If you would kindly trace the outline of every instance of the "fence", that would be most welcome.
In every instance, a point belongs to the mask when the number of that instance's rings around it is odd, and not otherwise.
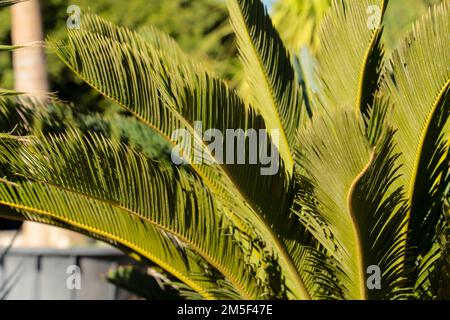
[[[130,259],[114,248],[86,248],[62,249],[39,249],[15,248],[9,251],[0,267],[0,286],[8,279],[12,279],[11,288],[5,299],[9,300],[121,300],[130,298],[130,294],[108,283],[102,276],[106,274],[110,268],[123,264],[131,263]]]

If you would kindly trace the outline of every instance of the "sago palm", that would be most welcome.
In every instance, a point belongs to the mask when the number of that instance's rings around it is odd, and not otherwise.
[[[373,0],[335,0],[321,27],[316,69],[317,87],[303,94],[289,54],[260,0],[229,0],[228,5],[249,87],[249,96],[243,98],[181,51],[171,39],[154,29],[138,33],[111,24],[91,14],[84,14],[81,29],[69,31],[67,41],[49,43],[57,55],[88,84],[121,106],[141,122],[156,130],[175,146],[178,140],[171,134],[178,129],[186,129],[210,160],[202,164],[194,161],[196,150],[185,150],[184,155],[189,164],[175,167],[149,159],[141,152],[94,134],[86,136],[74,130],[59,135],[26,137],[2,136],[0,157],[6,172],[0,186],[0,204],[17,210],[4,216],[45,223],[75,230],[116,246],[143,263],[154,263],[179,280],[190,297],[252,299],[361,299],[446,298],[449,293],[449,247],[445,200],[449,162],[449,114],[450,52],[448,44],[450,25],[448,0],[430,10],[388,61],[384,58],[381,40],[383,15],[388,1],[375,1],[380,13],[374,22],[366,13]],[[265,129],[279,153],[279,171],[274,175],[261,175],[262,164],[223,164],[194,126],[200,120],[204,130]],[[248,161],[250,148],[247,143],[243,149]]]

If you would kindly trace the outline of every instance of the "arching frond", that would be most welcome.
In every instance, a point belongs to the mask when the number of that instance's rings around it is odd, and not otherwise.
[[[17,150],[12,143],[3,143],[1,150],[8,160],[13,172],[26,179],[31,187],[27,189],[24,185],[16,190],[18,197],[15,204],[4,191],[3,205],[24,206],[35,212],[46,211],[52,218],[66,218],[75,223],[86,223],[88,228],[92,227],[100,232],[116,232],[121,237],[123,232],[131,232],[130,228],[135,224],[142,224],[149,229],[156,228],[154,233],[170,233],[199,255],[225,276],[244,297],[255,299],[264,297],[264,293],[254,270],[245,256],[236,238],[230,233],[233,229],[214,202],[208,189],[196,176],[182,170],[178,170],[148,159],[141,154],[128,148],[118,145],[98,136],[82,137],[75,133],[61,136],[52,136],[48,139],[33,140]],[[106,222],[105,230],[98,223],[102,210],[111,211],[111,220],[115,214],[123,216],[123,222],[116,226],[114,220]],[[40,205],[33,202],[34,197],[40,197],[42,191],[42,199],[50,198],[54,192],[55,197],[67,202],[65,209],[59,212],[57,200],[52,207],[43,200]],[[137,246],[147,246],[145,238],[144,230],[137,229],[134,234],[129,235]],[[92,216],[82,205],[93,208]],[[170,264],[170,260],[164,260],[163,268]],[[80,202],[79,206],[71,202]],[[21,193],[24,188],[27,192]],[[129,219],[130,225],[126,225]]]
[[[437,235],[437,239],[427,254],[425,254],[418,267],[418,276],[415,285],[415,293],[419,299],[425,299],[450,300],[450,207],[448,201],[446,201],[444,210],[445,212],[445,217],[438,228]]]
[[[296,133],[300,126],[301,120],[305,113],[302,104],[302,94],[296,78],[290,55],[273,25],[268,13],[260,0],[228,0],[232,24],[237,35],[241,58],[244,64],[247,81],[251,90],[251,102],[263,117],[268,128],[280,130],[281,136],[279,148],[282,159],[284,159],[287,170],[292,173],[293,167],[293,158],[291,152]]]
[[[311,182],[313,198],[299,196],[299,201],[306,213],[301,218],[315,236],[334,259],[342,272],[335,272],[346,298],[351,299],[389,299],[394,293],[394,289],[402,277],[401,259],[404,254],[404,247],[401,240],[405,209],[401,189],[393,190],[392,185],[397,178],[396,156],[393,152],[392,133],[388,133],[375,148],[371,147],[361,123],[352,111],[337,111],[316,118],[310,126],[299,137],[298,156],[301,160],[299,164],[307,173],[305,178]],[[380,267],[382,282],[381,290],[370,290],[366,284],[369,266]]]
[[[225,134],[230,130],[240,130],[246,132],[263,130],[264,137],[256,147],[256,151],[248,142],[247,136],[237,140],[245,143],[240,151],[245,154],[246,163],[251,156],[261,154],[267,146],[273,145],[271,133],[267,129],[264,119],[253,108],[244,104],[234,91],[228,89],[224,83],[205,72],[190,60],[182,58],[179,53],[166,53],[167,48],[158,47],[169,40],[160,38],[157,33],[153,33],[151,41],[145,41],[143,37],[126,29],[116,27],[96,17],[86,14],[83,21],[89,21],[83,29],[70,31],[67,42],[52,44],[56,52],[66,64],[91,86],[129,111],[140,121],[156,129],[174,145],[178,142],[172,135],[176,130],[184,129],[192,135],[194,148],[188,151],[186,157],[191,160],[190,165],[204,180],[215,196],[222,201],[226,212],[233,220],[236,216],[245,223],[249,222],[252,226],[247,232],[256,232],[273,251],[281,264],[286,282],[296,297],[308,297],[298,270],[295,266],[285,246],[284,239],[295,239],[299,243],[291,250],[300,250],[301,238],[297,236],[302,232],[291,227],[295,234],[286,234],[280,231],[296,221],[290,222],[289,204],[292,197],[292,181],[282,157],[274,159],[275,170],[272,175],[263,175],[260,161],[256,164],[237,164],[235,160],[220,164],[219,153],[213,154],[196,129],[195,122],[199,120],[202,124],[201,130],[217,129]],[[198,145],[205,153],[206,161],[199,164],[196,160]],[[225,137],[222,141],[218,141],[223,150],[227,150],[226,146],[232,138]],[[157,48],[150,43],[158,43]],[[265,140],[268,144],[260,143]]]
[[[26,220],[42,222],[41,217],[63,223],[65,228],[80,231],[89,235],[95,234],[101,237],[110,239],[108,243],[116,243],[153,261],[201,293],[207,298],[214,298],[207,292],[215,286],[204,275],[205,269],[184,253],[176,246],[172,240],[149,224],[128,214],[124,214],[120,211],[93,201],[86,201],[83,197],[75,196],[40,183],[6,184],[0,184],[1,204],[21,211]],[[68,214],[76,212],[77,217],[68,216]],[[194,274],[203,279],[195,280]],[[135,238],[142,238],[137,242]],[[33,213],[34,216],[27,215]]]
[[[136,34],[122,28],[118,28],[95,17],[85,16],[85,21],[96,20],[97,24],[102,24],[102,28],[96,27],[95,32],[76,32],[71,34],[69,47],[62,44],[57,51],[69,66],[80,73],[81,77],[108,97],[116,101],[146,124],[155,128],[169,140],[177,129],[186,129],[203,149],[205,143],[194,129],[194,121],[202,121],[203,131],[214,128],[224,132],[228,129],[264,129],[264,122],[254,111],[246,107],[235,93],[229,90],[222,82],[212,78],[202,72],[198,74],[196,69],[188,60],[180,62],[172,59],[172,53],[167,54],[155,49]],[[231,203],[238,202],[233,199],[243,193],[253,192],[247,196],[254,201],[256,206],[263,208],[271,204],[260,195],[247,185],[258,177],[259,183],[266,178],[267,182],[258,184],[263,188],[270,188],[269,183],[277,177],[264,178],[260,174],[260,166],[230,165],[217,165],[218,157],[208,156],[205,162],[212,161],[214,166],[194,161],[194,150],[186,150],[185,154],[190,158],[192,166],[206,178],[212,188]],[[86,47],[96,43],[98,47],[95,52],[82,50]],[[86,27],[93,26],[90,22]],[[178,142],[172,140],[172,145]],[[248,157],[248,148],[245,155]],[[130,75],[124,78],[124,74]],[[221,105],[222,109],[216,108]]]
[[[450,115],[450,50],[448,44],[450,25],[450,2],[446,0],[431,9],[425,17],[415,25],[412,33],[398,51],[394,52],[392,59],[392,76],[386,77],[382,90],[388,95],[394,106],[392,112],[388,116],[389,123],[398,131],[395,138],[397,145],[397,151],[402,154],[400,160],[403,165],[401,171],[402,175],[400,181],[404,185],[410,207],[408,224],[410,245],[418,254],[429,250],[435,236],[436,225],[441,217],[442,207],[442,198],[445,187],[444,178],[449,169]]]
[[[318,70],[318,76],[325,95],[323,103],[326,108],[346,107],[354,110],[355,114],[368,117],[380,79],[383,61],[383,49],[381,41],[382,29],[382,21],[388,0],[333,0],[331,9],[323,20],[320,31],[320,45],[317,57],[319,65]]]

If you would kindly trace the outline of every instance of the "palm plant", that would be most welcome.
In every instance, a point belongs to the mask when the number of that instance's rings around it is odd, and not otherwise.
[[[449,168],[449,115],[450,51],[447,44],[450,27],[448,0],[430,10],[388,61],[384,57],[381,37],[387,1],[379,0],[380,18],[374,29],[368,26],[367,8],[374,0],[334,0],[322,24],[319,37],[321,44],[317,54],[317,88],[303,95],[290,55],[260,0],[229,0],[228,5],[249,87],[249,95],[244,99],[180,50],[174,41],[155,29],[138,33],[119,27],[91,14],[84,14],[81,29],[69,31],[66,41],[49,41],[53,50],[80,78],[133,115],[140,122],[155,129],[175,146],[172,131],[182,128],[190,132],[208,155],[210,161],[175,167],[150,159],[139,151],[96,134],[84,135],[75,130],[60,135],[24,137],[3,136],[0,145],[0,161],[8,167],[8,176],[0,182],[0,204],[17,211],[2,215],[68,228],[112,244],[143,263],[151,261],[179,280],[177,288],[190,290],[190,298],[281,299],[362,299],[439,298],[448,297],[448,236],[444,202]],[[267,138],[279,149],[280,170],[273,176],[261,176],[261,165],[222,164],[195,129],[194,121],[202,121],[204,129],[276,129],[281,139]],[[379,286],[369,286],[372,270],[379,270]],[[190,160],[195,157],[195,151],[183,155]]]

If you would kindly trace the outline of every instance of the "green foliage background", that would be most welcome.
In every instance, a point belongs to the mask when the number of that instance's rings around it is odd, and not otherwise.
[[[131,1],[115,0],[100,0],[96,1],[82,0],[73,1],[65,0],[40,0],[43,13],[45,34],[56,40],[64,38],[67,32],[66,23],[68,16],[66,11],[69,5],[78,5],[83,12],[90,11],[106,18],[116,24],[126,26],[136,30],[146,26],[155,26],[176,39],[183,49],[205,64],[208,69],[213,70],[221,77],[232,81],[238,65],[235,46],[231,28],[228,22],[228,15],[223,2],[214,0],[172,0],[168,1],[152,0],[135,0]],[[58,93],[59,98],[72,104],[74,113],[66,109],[54,108],[49,111],[53,114],[48,123],[42,124],[52,131],[60,131],[64,125],[60,120],[69,121],[84,130],[93,130],[135,145],[154,158],[167,158],[169,153],[165,141],[149,129],[128,116],[116,106],[105,100],[65,68],[62,62],[55,55],[48,55],[48,66],[52,90]],[[4,88],[13,88],[13,79],[11,54],[3,53],[0,56],[0,82]],[[0,43],[11,43],[10,34],[10,10],[1,10],[0,15]]]

